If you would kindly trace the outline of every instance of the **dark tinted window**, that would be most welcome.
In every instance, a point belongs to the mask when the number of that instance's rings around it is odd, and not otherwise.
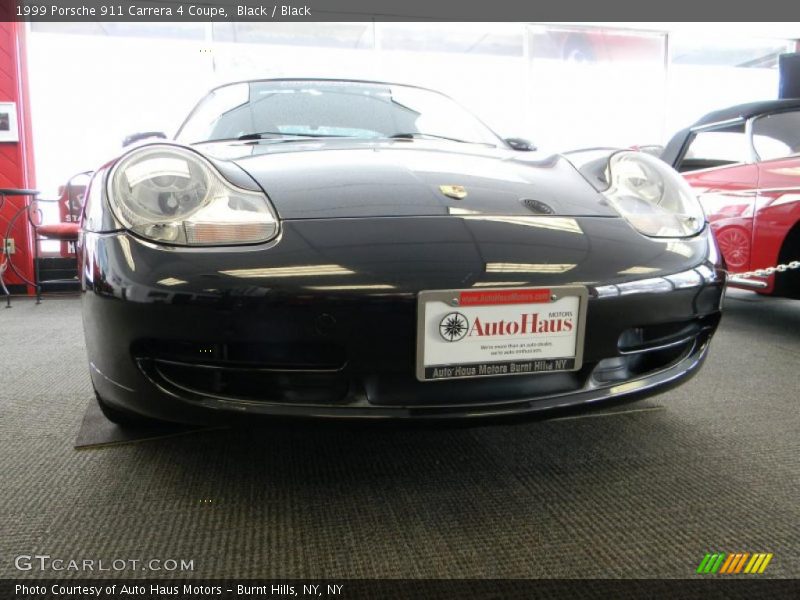
[[[215,90],[200,103],[181,130],[178,139],[187,143],[236,138],[247,134],[272,133],[281,135],[338,136],[362,138],[381,138],[409,134],[431,135],[478,143],[498,144],[498,138],[473,116],[447,97],[431,91],[406,86],[339,81],[264,81],[231,85]]]

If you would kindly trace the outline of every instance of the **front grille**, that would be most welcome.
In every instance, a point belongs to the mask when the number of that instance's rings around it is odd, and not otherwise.
[[[146,374],[160,384],[182,391],[185,398],[198,400],[208,397],[255,402],[287,404],[334,404],[342,401],[347,394],[349,387],[347,380],[339,371],[320,371],[273,369],[250,367],[215,366],[181,363],[162,360],[141,360],[140,364]]]
[[[272,369],[303,370],[341,370],[346,364],[346,352],[343,346],[332,343],[317,343],[311,342],[295,343],[241,342],[211,343],[175,340],[141,340],[132,346],[132,355],[137,358],[160,359],[185,363],[229,367],[245,366]]]
[[[635,354],[672,346],[680,345],[692,340],[705,328],[710,325],[699,319],[674,323],[651,325],[632,328],[623,332],[618,339],[618,349],[621,354]]]
[[[244,342],[224,343],[202,343],[186,341],[145,340],[134,344],[132,352],[136,361],[147,376],[157,384],[190,399],[199,400],[208,397],[257,402],[269,402],[291,404],[330,404],[339,402],[347,395],[349,384],[342,372],[346,365],[344,348],[333,344],[306,343],[300,344],[285,343],[279,344]]]
[[[625,330],[619,337],[617,344],[620,354],[636,354],[658,350],[672,346],[681,346],[693,340],[703,331],[712,331],[719,322],[719,314],[673,323],[662,323],[655,325],[646,325]]]
[[[627,381],[648,375],[671,367],[690,354],[696,343],[694,338],[679,344],[645,352],[620,356],[602,360],[597,365],[592,375],[593,380],[599,384],[613,384]]]
[[[378,374],[365,377],[364,386],[370,404],[378,406],[395,406],[418,407],[469,405],[513,401],[564,393],[580,390],[584,385],[592,370],[593,364],[588,364],[578,371],[464,379],[454,379],[421,383],[412,376]]]
[[[601,385],[622,382],[646,376],[672,367],[691,353],[694,349],[708,340],[719,321],[719,314],[687,321],[638,327],[626,330],[620,336],[618,342],[619,356],[604,359],[598,363],[592,375],[593,380]]]
[[[608,387],[651,375],[671,368],[707,342],[719,318],[718,314],[680,322],[634,327],[623,332],[618,338],[616,351],[588,359],[579,371],[427,382],[420,382],[413,376],[413,360],[390,361],[384,356],[352,355],[350,365],[346,348],[332,342],[276,343],[231,342],[227,343],[202,343],[187,341],[144,340],[134,344],[133,354],[142,371],[158,386],[183,399],[196,402],[214,400],[268,404],[331,406],[369,405],[388,408],[404,407],[428,409],[496,405],[565,395],[594,387]]]

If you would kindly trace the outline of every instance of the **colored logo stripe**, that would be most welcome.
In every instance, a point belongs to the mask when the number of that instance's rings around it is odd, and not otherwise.
[[[755,573],[762,574],[773,557],[773,553],[761,553],[759,554],[754,554],[753,558],[745,569],[744,573]]]
[[[696,571],[699,574],[737,574],[741,573],[750,574],[762,574],[773,557],[773,553],[757,553],[751,554],[747,552],[731,553],[717,552],[719,553],[706,553]]]
[[[726,573],[730,574],[737,573],[743,568],[744,562],[749,556],[749,553],[737,553],[737,554],[734,560],[727,571],[721,571],[722,573]]]
[[[725,553],[707,553],[701,562],[696,572],[699,573],[716,573],[725,557]]]

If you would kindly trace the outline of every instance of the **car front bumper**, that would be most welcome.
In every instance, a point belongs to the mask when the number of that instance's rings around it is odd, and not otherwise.
[[[513,415],[624,398],[634,399],[666,390],[698,372],[719,319],[725,276],[715,266],[714,246],[706,233],[689,240],[655,241],[633,232],[624,220],[614,218],[538,219],[407,217],[402,218],[284,221],[280,239],[263,246],[210,249],[164,248],[142,241],[124,232],[84,233],[82,257],[85,331],[92,381],[104,401],[119,409],[170,421],[212,423],[254,415],[354,418],[433,419]],[[506,287],[512,284],[521,287],[583,285],[588,296],[583,364],[579,371],[425,382],[416,380],[417,295],[424,290]]]

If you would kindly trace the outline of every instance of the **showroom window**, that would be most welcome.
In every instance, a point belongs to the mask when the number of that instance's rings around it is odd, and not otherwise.
[[[753,145],[758,155],[761,160],[771,160],[800,154],[800,110],[769,115],[758,119],[753,123]]]
[[[794,51],[794,42],[782,39],[754,39],[744,35],[699,35],[688,30],[669,34],[668,58],[669,68],[665,121],[667,132],[674,132],[697,120],[703,115],[726,106],[774,98],[778,85],[778,56],[782,53]]]
[[[388,23],[381,26],[381,49],[389,51],[438,52],[475,55],[480,54],[515,57],[522,57],[524,53],[524,30],[520,25],[494,24],[490,26],[464,23],[448,26],[442,23],[430,24],[415,23],[411,24],[398,24]]]
[[[206,36],[206,24],[197,22],[111,22],[107,21],[79,22],[67,21],[65,22],[34,22],[30,24],[30,28],[33,33],[68,35],[97,36],[108,38],[140,38],[180,40],[204,40]]]
[[[369,23],[330,23],[258,22],[217,22],[212,24],[212,37],[215,42],[226,42],[291,46],[326,47],[353,49],[372,49],[374,45],[374,25]]]

